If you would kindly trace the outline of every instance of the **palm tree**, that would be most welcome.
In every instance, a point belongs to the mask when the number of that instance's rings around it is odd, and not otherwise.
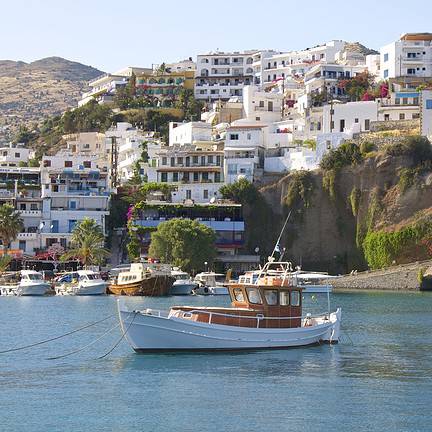
[[[17,236],[23,229],[23,221],[20,216],[19,212],[15,210],[13,206],[9,204],[4,204],[0,206],[0,239],[2,243],[3,249],[3,255],[5,255],[9,245]]]
[[[79,260],[84,267],[91,265],[98,265],[102,263],[104,259],[110,255],[110,252],[104,248],[104,236],[101,228],[94,219],[85,218],[76,225],[72,233],[71,242],[71,246],[69,250],[61,256],[61,260],[65,261],[74,258]]]

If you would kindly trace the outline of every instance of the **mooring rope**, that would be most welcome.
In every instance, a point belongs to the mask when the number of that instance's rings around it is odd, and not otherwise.
[[[102,359],[109,355],[110,353],[114,351],[114,350],[120,343],[126,335],[134,321],[134,320],[138,313],[139,315],[139,311],[134,311],[134,315],[126,330],[127,331],[124,331],[122,335],[110,350],[101,356],[96,358],[98,359]]]
[[[121,325],[118,322],[116,325],[105,332],[100,336],[96,339],[92,341],[84,346],[72,351],[68,352],[64,354],[52,357],[47,358],[46,360],[54,360],[64,358],[82,351],[98,342],[100,340],[106,335]]]
[[[78,332],[103,322],[116,315],[117,314],[111,314],[111,315],[100,320],[90,323],[78,328],[58,336],[53,337],[45,340],[40,341],[27,345],[0,351],[0,354],[3,354],[16,351],[23,350],[44,344],[60,339],[67,336]]]

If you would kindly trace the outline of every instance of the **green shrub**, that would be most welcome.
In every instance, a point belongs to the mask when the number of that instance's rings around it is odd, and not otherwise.
[[[337,172],[335,169],[331,169],[324,172],[322,180],[322,184],[323,188],[329,195],[332,200],[335,200],[336,196],[336,192],[335,185]]]
[[[354,187],[351,192],[349,199],[353,216],[357,216],[359,205],[360,200],[361,196],[361,192],[358,188]]]
[[[399,171],[399,176],[398,187],[400,192],[403,193],[418,182],[418,172],[416,169],[404,168]]]
[[[332,149],[326,154],[324,156],[319,166],[324,170],[336,170],[344,167],[345,166],[355,165],[361,162],[363,158],[359,148],[355,143],[349,142],[344,143],[336,149]]]
[[[369,142],[365,141],[367,142],[362,142],[360,146],[360,151],[363,156],[365,156],[369,153],[375,150],[376,150],[376,146],[373,143]]]
[[[313,193],[314,183],[312,174],[308,171],[299,171],[291,174],[289,183],[287,193],[285,197],[285,204],[290,207],[301,205],[305,207],[310,207],[310,198]]]
[[[386,155],[393,156],[407,156],[411,157],[415,165],[419,165],[423,163],[432,161],[432,146],[430,142],[426,137],[418,136],[409,136],[403,141],[395,144],[387,145],[384,150]]]

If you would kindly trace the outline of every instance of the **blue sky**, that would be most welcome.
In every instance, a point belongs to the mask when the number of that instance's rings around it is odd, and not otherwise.
[[[432,31],[432,0],[426,0],[362,0],[337,2],[317,0],[294,1],[288,0],[249,1],[239,0],[182,0],[131,0],[125,1],[103,0],[1,0],[0,59],[30,61],[49,56],[59,56],[91,65],[105,71],[113,71],[124,66],[149,66],[153,63],[170,62],[212,50],[272,49],[285,50],[306,48],[331,39],[339,39],[361,42],[369,47],[378,48],[396,39],[401,33],[413,31]]]

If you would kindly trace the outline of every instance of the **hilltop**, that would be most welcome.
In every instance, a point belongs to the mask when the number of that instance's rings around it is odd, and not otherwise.
[[[88,81],[103,73],[98,69],[58,57],[49,57],[29,63],[20,61],[0,60],[0,126],[7,124],[12,130],[21,124],[28,124],[32,122],[38,122],[50,116],[57,115],[76,105],[81,93],[86,87]]]

